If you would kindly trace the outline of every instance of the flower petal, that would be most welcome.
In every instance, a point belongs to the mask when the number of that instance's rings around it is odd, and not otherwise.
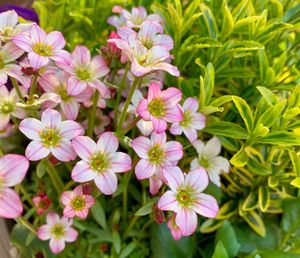
[[[165,143],[164,147],[166,158],[167,159],[170,161],[177,161],[181,159],[183,155],[183,145],[182,147],[181,143],[174,141],[170,141]]]
[[[197,140],[198,136],[197,130],[193,128],[183,128],[183,131],[185,135],[192,144],[195,140]]]
[[[68,120],[62,122],[60,128],[61,135],[64,139],[71,140],[75,137],[78,136],[82,135],[84,134],[84,130],[82,126],[78,123],[74,121]]]
[[[58,214],[57,214],[53,212],[49,212],[47,215],[46,220],[47,224],[51,226],[55,225],[56,223],[60,222],[60,218],[59,218]]]
[[[70,101],[66,102],[61,102],[61,107],[62,111],[67,119],[72,120],[76,120],[79,112],[80,104],[75,101]]]
[[[29,162],[24,156],[15,154],[7,154],[0,158],[0,176],[4,181],[3,183],[5,187],[11,187],[21,183],[25,176],[29,167]]]
[[[184,177],[183,173],[179,167],[177,166],[170,166],[163,168],[163,175],[167,181],[168,184],[172,191],[177,192],[179,188],[183,185],[184,181]]]
[[[110,70],[107,65],[103,57],[99,56],[96,56],[92,59],[91,64],[91,73],[97,77],[98,78],[102,77],[108,74]]]
[[[183,236],[187,236],[192,235],[195,231],[197,227],[198,222],[196,213],[191,209],[187,208],[182,208],[176,215],[175,221],[177,225],[178,226],[179,226],[182,232]]]
[[[38,229],[37,234],[38,238],[42,240],[48,240],[52,237],[51,232],[51,228],[50,226],[46,224],[47,225],[43,225]]]
[[[100,135],[99,139],[97,142],[97,146],[98,150],[103,151],[107,153],[111,153],[116,151],[119,145],[118,138],[111,132],[104,132],[104,133]]]
[[[184,184],[185,187],[194,189],[197,191],[202,192],[208,185],[209,181],[208,176],[206,172],[203,168],[196,168],[198,169],[191,170],[186,176]]]
[[[163,184],[162,180],[161,180],[155,175],[153,175],[153,176],[149,178],[149,190],[152,195],[156,195]]]
[[[55,254],[57,254],[63,251],[65,247],[65,242],[63,238],[58,239],[54,238],[51,238],[50,241],[50,245],[49,243],[51,251]]]
[[[149,88],[148,93],[147,100],[149,104],[153,99],[160,98],[162,94],[159,83],[153,82],[149,85]]]
[[[25,155],[29,160],[34,161],[40,160],[46,157],[50,154],[50,150],[44,146],[41,142],[37,141],[32,141],[27,147],[25,153]]]
[[[88,163],[82,160],[82,161],[77,162],[77,163],[74,168],[73,167],[71,178],[76,182],[87,182],[93,180],[94,180],[97,175],[97,173],[93,171]]]
[[[38,54],[32,51],[30,53],[29,51],[28,57],[30,64],[33,68],[38,69],[48,64],[49,62],[49,58],[45,56],[38,55]]]
[[[61,202],[65,205],[69,205],[73,198],[74,198],[74,194],[73,191],[66,191],[62,193],[61,196]]]
[[[78,232],[76,230],[72,228],[68,228],[66,231],[65,237],[65,241],[68,242],[74,242],[77,238],[78,236]]]
[[[51,152],[58,160],[66,162],[73,160],[75,160],[77,155],[70,141],[61,141],[57,147],[51,147],[50,150]]]
[[[177,212],[179,209],[179,205],[177,200],[176,197],[175,193],[169,190],[168,190],[161,196],[158,202],[158,208],[161,210],[168,211],[172,211]]]
[[[115,152],[110,155],[111,157],[110,162],[111,160],[111,165],[110,170],[116,173],[121,172],[125,172],[131,169],[132,167],[132,163],[131,159],[129,155],[121,152]]]
[[[30,37],[24,33],[19,33],[13,37],[12,40],[18,47],[27,52],[31,52],[32,50],[33,43]]]
[[[68,218],[72,218],[75,217],[76,214],[74,209],[70,206],[66,206],[63,211],[63,216]]]
[[[112,172],[101,172],[103,173],[98,173],[98,174],[94,180],[96,185],[102,193],[106,195],[110,195],[114,193],[117,189],[118,182],[117,180],[117,176]]]
[[[208,141],[205,146],[204,149],[203,155],[208,159],[215,157],[221,152],[221,144],[218,138],[216,137],[214,137]]]
[[[140,180],[147,178],[149,178],[155,174],[156,168],[153,164],[149,163],[149,161],[145,159],[141,159],[137,164],[135,168],[135,173],[137,178]]]
[[[184,102],[182,106],[183,110],[185,111],[189,110],[191,113],[195,113],[197,112],[199,108],[199,104],[197,100],[194,98],[188,97],[190,98],[187,98]]]
[[[197,140],[192,143],[192,144],[196,150],[200,158],[202,158],[204,154],[204,151],[205,145],[202,141],[198,140]]]
[[[193,208],[192,209],[196,212],[201,215],[209,218],[213,218],[216,217],[217,214],[219,209],[216,199],[212,196],[204,193],[199,193],[197,196],[197,202],[196,200],[193,204]]]
[[[162,92],[162,96],[161,96],[167,107],[173,107],[177,105],[180,101],[182,98],[182,93],[179,89],[172,87],[169,88]]]
[[[12,218],[16,218],[20,216],[22,214],[23,210],[22,202],[18,194],[13,190],[9,188],[5,188],[1,190],[0,195],[0,217],[6,218],[8,219]]]
[[[73,139],[72,144],[75,150],[78,155],[82,160],[89,161],[91,157],[95,154],[97,150],[97,146],[96,144],[90,137],[86,136],[78,136]]]
[[[148,110],[148,101],[145,99],[144,99],[140,101],[137,107],[136,111],[143,119],[148,120],[150,119],[150,112]]]
[[[73,76],[72,76],[68,79],[67,86],[67,91],[69,95],[75,96],[81,94],[85,89],[86,91],[87,86],[87,82],[86,81],[82,81],[77,78]]]
[[[40,140],[40,132],[43,130],[44,126],[40,121],[34,118],[27,118],[23,120],[22,120],[19,126],[19,130],[27,137],[32,140]]]
[[[148,157],[148,152],[151,146],[151,142],[150,139],[143,136],[140,136],[140,137],[133,139],[131,143],[131,146],[140,158],[147,159]]]
[[[77,45],[75,48],[74,52],[72,54],[73,59],[76,64],[76,65],[85,67],[86,65],[90,63],[91,59],[91,57],[89,49],[86,47],[81,45]]]
[[[42,28],[36,24],[33,24],[30,30],[30,36],[34,44],[38,43],[42,43],[43,44],[45,42],[47,34],[46,34],[44,30],[40,29]]]
[[[151,117],[151,120],[153,124],[153,128],[156,133],[159,134],[165,132],[167,129],[167,124],[165,120],[156,118],[157,117]]]
[[[183,114],[181,109],[179,105],[177,105],[169,109],[167,109],[165,116],[164,114],[164,119],[168,122],[179,122],[183,120]]]
[[[201,113],[196,113],[193,115],[192,122],[191,126],[196,129],[199,130],[203,129],[205,127],[206,117]]]
[[[151,141],[153,145],[161,145],[165,144],[166,140],[166,134],[165,132],[161,133],[155,133],[155,132],[151,134]]]
[[[45,40],[45,44],[48,45],[52,46],[53,50],[54,48],[55,50],[64,48],[64,47],[66,43],[62,33],[58,31],[52,31],[47,35]]]
[[[179,122],[176,122],[172,124],[170,129],[170,133],[174,135],[181,135],[183,131],[181,125],[180,126]]]
[[[61,116],[59,112],[53,109],[48,108],[42,113],[41,122],[48,128],[58,129],[61,125],[62,120]]]

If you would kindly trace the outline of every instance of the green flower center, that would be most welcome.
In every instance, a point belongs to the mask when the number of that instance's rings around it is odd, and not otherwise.
[[[185,189],[181,189],[183,190],[180,190],[177,194],[176,198],[179,203],[183,206],[188,206],[190,205],[192,200],[191,201],[191,196],[189,192]]]
[[[76,69],[76,74],[80,80],[85,81],[89,79],[90,79],[90,72],[85,69],[78,69],[77,71]]]
[[[84,209],[85,207],[85,200],[84,198],[80,196],[77,196],[71,201],[70,206],[76,211],[80,211]]]
[[[8,27],[7,26],[3,32],[0,32],[1,36],[5,38],[5,40],[9,40],[7,39],[11,38],[13,31],[14,30],[13,27],[9,26]]]
[[[9,113],[13,112],[14,108],[14,106],[12,102],[10,102],[6,101],[5,103],[4,101],[0,107],[0,112],[3,114],[11,114]]]
[[[1,57],[0,55],[0,69],[3,69],[5,67],[5,63]]]
[[[44,146],[49,148],[50,147],[57,147],[59,144],[61,140],[61,136],[58,130],[56,129],[50,128],[48,128],[40,132],[40,137]]]
[[[165,156],[164,150],[157,144],[158,145],[154,145],[148,152],[148,158],[150,162],[156,165],[157,165],[161,164]]]
[[[58,239],[62,238],[65,234],[65,230],[64,225],[60,224],[55,224],[51,229],[51,233],[54,237],[54,238]]]
[[[38,55],[47,57],[52,55],[52,46],[41,43],[37,43],[33,46],[32,50],[38,54]]]
[[[184,112],[183,115],[183,119],[184,120],[180,121],[180,124],[181,126],[186,128],[189,127],[192,121],[192,117],[190,111],[191,110],[188,110]]]
[[[151,49],[153,45],[153,40],[145,38],[142,38],[141,41],[143,44],[147,49]]]
[[[62,87],[59,87],[57,91],[63,101],[67,101],[71,99],[72,98],[68,93],[65,87],[64,86],[60,86]]]
[[[90,165],[91,165],[92,169],[100,173],[108,169],[110,164],[110,163],[107,157],[104,153],[98,153],[92,157]]]
[[[139,64],[141,65],[145,65],[146,63],[146,61],[151,54],[147,52],[146,54],[141,55],[137,57],[139,59],[137,59]]]
[[[164,116],[166,112],[166,108],[164,103],[162,99],[158,98],[156,98],[149,103],[148,108],[149,111],[151,115],[158,118]]]
[[[199,164],[204,168],[208,168],[209,166],[209,161],[207,159],[201,158],[203,159],[199,159]]]

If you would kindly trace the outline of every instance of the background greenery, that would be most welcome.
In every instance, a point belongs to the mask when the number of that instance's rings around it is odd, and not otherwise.
[[[40,26],[48,31],[59,30],[63,32],[68,43],[67,48],[71,51],[77,43],[86,45],[95,53],[105,44],[109,33],[114,29],[105,22],[111,14],[112,5],[119,4],[128,9],[134,6],[143,5],[151,12],[159,13],[164,17],[166,32],[174,38],[175,46],[173,51],[174,61],[181,72],[180,78],[166,77],[166,85],[176,86],[183,91],[184,97],[195,96],[199,99],[201,112],[207,115],[207,126],[200,135],[203,140],[209,139],[212,135],[217,135],[221,140],[225,156],[231,161],[232,166],[230,174],[224,175],[221,190],[210,184],[208,191],[218,198],[221,209],[217,219],[201,220],[199,229],[194,236],[175,242],[165,226],[147,222],[152,221],[151,206],[147,202],[153,202],[139,193],[140,189],[134,183],[130,184],[130,214],[135,221],[134,225],[126,235],[120,235],[119,230],[131,221],[121,221],[120,216],[121,199],[98,197],[97,205],[91,210],[95,221],[76,222],[75,226],[79,229],[81,238],[73,245],[69,245],[61,257],[109,257],[132,258],[149,257],[162,258],[166,257],[179,258],[185,257],[222,258],[242,257],[269,258],[300,257],[300,159],[299,154],[300,136],[300,79],[299,75],[300,17],[300,2],[291,0],[249,0],[207,1],[193,0],[189,1],[171,0],[112,1],[80,0],[36,0],[33,5],[40,17]],[[16,226],[12,235],[12,241],[22,249],[25,258],[30,253],[34,254],[44,244],[47,257],[53,257],[47,250],[46,244],[39,241],[32,234],[20,226]],[[194,149],[189,147],[182,167],[188,167],[189,159],[197,154]],[[146,206],[137,213],[146,217],[134,217],[134,214],[145,202]],[[34,213],[29,210],[26,215],[29,219]],[[108,243],[108,251],[104,252],[103,246]],[[120,188],[115,197],[122,192],[122,183]],[[42,178],[42,167],[37,167]]]

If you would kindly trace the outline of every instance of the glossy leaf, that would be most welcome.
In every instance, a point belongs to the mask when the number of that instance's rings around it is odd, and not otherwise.
[[[243,119],[247,129],[249,133],[252,132],[253,126],[253,115],[251,110],[249,106],[244,99],[241,98],[236,96],[233,96],[233,101],[235,105]]]

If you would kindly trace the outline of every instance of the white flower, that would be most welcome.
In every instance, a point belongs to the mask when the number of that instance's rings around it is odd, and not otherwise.
[[[193,145],[197,151],[198,155],[198,158],[195,158],[191,163],[191,170],[201,167],[205,169],[208,175],[211,182],[220,187],[221,185],[220,178],[220,174],[224,172],[225,173],[229,173],[230,164],[228,160],[224,157],[218,156],[221,150],[221,145],[219,139],[215,137],[211,138],[206,144],[199,140],[193,142]]]

